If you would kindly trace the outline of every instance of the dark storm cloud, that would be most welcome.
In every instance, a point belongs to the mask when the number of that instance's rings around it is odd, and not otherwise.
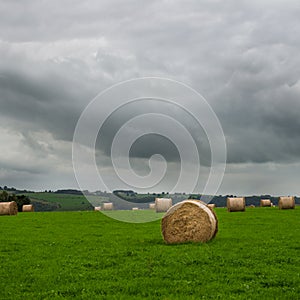
[[[38,130],[46,130],[52,132],[58,139],[71,140],[76,123],[82,110],[86,104],[93,95],[93,90],[87,90],[86,86],[82,85],[82,78],[77,78],[73,76],[74,72],[71,65],[66,64],[57,66],[53,63],[47,62],[42,63],[34,61],[22,60],[17,56],[15,59],[9,58],[2,51],[2,58],[5,58],[0,64],[0,89],[1,93],[0,110],[0,116],[13,119],[19,122],[23,121],[31,128],[30,124]]]
[[[105,122],[99,132],[97,141],[98,149],[102,150],[106,156],[110,156],[112,143],[114,138],[118,131],[125,123],[133,118],[142,114],[162,114],[170,117],[179,122],[189,131],[197,145],[201,159],[201,163],[207,166],[210,164],[210,150],[207,138],[202,128],[190,114],[182,109],[172,104],[153,99],[146,99],[131,103],[124,106],[115,111]],[[148,134],[137,139],[130,149],[130,156],[138,158],[149,158],[155,154],[161,154],[168,162],[180,162],[180,156],[177,147],[168,136],[164,137],[155,133],[155,129],[152,134]],[[174,129],[167,119],[162,125],[170,133],[174,132]],[[124,132],[136,131],[140,128],[137,126],[134,128],[130,127]],[[150,121],[147,127],[150,129],[152,128],[152,121]]]
[[[300,44],[299,5],[297,1],[184,1],[153,1],[149,2],[135,1],[41,1],[27,0],[22,2],[14,1],[2,1],[0,5],[0,126],[22,132],[24,136],[36,138],[36,132],[49,133],[53,139],[46,148],[40,149],[45,140],[35,143],[28,138],[26,143],[32,154],[51,153],[51,147],[56,150],[57,155],[70,164],[71,154],[67,160],[65,147],[60,148],[56,142],[71,142],[78,117],[89,101],[99,92],[113,84],[130,78],[144,76],[162,76],[185,82],[201,93],[209,102],[219,117],[225,133],[228,150],[228,162],[233,164],[274,162],[279,163],[300,162],[300,123],[298,115],[300,108]],[[110,120],[102,135],[101,153],[107,158],[110,154],[110,146],[114,135],[122,123],[132,116],[132,108]],[[144,158],[155,151],[153,137],[149,139],[145,137],[132,148],[132,157]],[[173,161],[178,161],[177,153],[170,144],[165,144],[163,154]],[[196,138],[198,129],[189,124],[188,117],[181,114],[181,122],[185,123]],[[203,144],[201,139],[199,148],[209,162],[207,141]],[[136,106],[135,114],[151,111],[151,106],[144,106],[142,110]],[[8,157],[2,169],[10,170]]]
[[[254,51],[257,55],[250,58],[248,62],[243,62],[243,68],[236,67],[236,71],[229,80],[229,84],[223,88],[220,88],[215,97],[217,100],[214,107],[219,114],[227,138],[229,162],[242,162],[295,161],[299,160],[300,141],[299,136],[300,124],[298,114],[300,108],[299,93],[299,85],[300,71],[299,67],[300,59],[295,54],[295,49],[279,46],[280,51],[267,51],[267,49]]]

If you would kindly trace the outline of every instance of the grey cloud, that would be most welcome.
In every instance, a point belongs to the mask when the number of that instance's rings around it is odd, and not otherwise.
[[[162,103],[161,101],[153,99],[148,99],[146,100],[141,100],[125,105],[114,112],[105,122],[99,132],[97,143],[98,149],[103,151],[106,156],[110,156],[112,141],[121,126],[131,119],[142,114],[147,114],[151,113],[158,114],[162,114],[171,117],[179,122],[189,131],[198,148],[199,154],[201,157],[201,163],[204,165],[210,165],[211,158],[209,144],[206,134],[201,126],[189,113],[170,103]],[[161,154],[168,162],[179,162],[180,158],[177,147],[172,141],[168,139],[168,136],[164,137],[153,134],[148,134],[136,140],[136,142],[132,145],[130,153],[131,157],[142,158],[149,158],[155,154]],[[170,134],[175,131],[174,130],[167,120],[161,125],[165,127]],[[138,127],[134,128],[127,128],[127,131],[135,131],[139,129]],[[152,125],[150,121],[148,127],[150,130]]]
[[[0,72],[0,88],[1,92],[0,105],[0,113],[3,117],[15,119],[19,122],[23,121],[28,124],[33,124],[39,130],[47,130],[51,132],[59,139],[67,140],[71,141],[74,129],[81,112],[90,99],[97,93],[93,90],[88,90],[84,84],[84,81],[73,77],[73,69],[69,66],[56,66],[50,63],[40,64],[33,61],[22,61],[23,67],[19,67],[18,63],[15,64],[13,60],[9,60],[2,64]]]
[[[218,99],[214,105],[215,109],[219,114],[226,136],[227,134],[229,162],[236,162],[251,161],[255,162],[274,161],[299,161],[300,142],[298,136],[300,125],[297,113],[300,108],[298,84],[290,86],[290,82],[296,82],[300,75],[300,70],[294,67],[299,65],[299,58],[291,55],[283,65],[270,51],[269,56],[259,64],[255,72],[240,69],[230,80],[230,87],[220,88],[215,98]],[[289,53],[282,53],[288,58]]]
[[[162,76],[182,81],[192,86],[206,98],[217,114],[223,127],[228,147],[228,163],[233,164],[253,163],[260,164],[271,162],[284,164],[299,162],[300,156],[299,87],[300,70],[299,47],[300,26],[298,19],[300,8],[297,1],[253,1],[249,2],[223,1],[163,1],[144,2],[138,1],[57,1],[43,2],[27,0],[23,2],[13,1],[2,1],[0,5],[1,16],[0,21],[0,107],[1,125],[21,130],[28,139],[28,145],[37,156],[52,150],[42,148],[29,138],[32,133],[41,130],[51,133],[57,141],[72,141],[74,128],[80,114],[89,101],[101,90],[123,80],[141,76]],[[151,106],[128,108],[113,115],[106,123],[99,137],[99,155],[103,155],[105,162],[110,154],[110,147],[113,136],[125,121],[139,113],[153,111]],[[172,162],[178,162],[178,155],[173,146],[160,138],[147,136],[133,146],[131,154],[133,158],[143,159],[156,152],[154,144],[162,145],[164,155]],[[203,154],[205,166],[209,165],[210,157],[208,144],[202,132],[198,138],[198,131],[183,113],[177,114],[167,107],[158,107],[155,111],[161,110],[179,118],[189,129],[198,142],[199,152]]]

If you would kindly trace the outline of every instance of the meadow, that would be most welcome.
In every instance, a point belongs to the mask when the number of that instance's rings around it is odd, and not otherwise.
[[[300,210],[298,206],[295,210],[279,210],[275,208],[260,208],[248,209],[244,212],[229,213],[223,208],[216,208],[219,224],[219,231],[215,239],[205,244],[193,243],[177,245],[166,245],[162,239],[159,220],[151,223],[126,223],[114,220],[98,212],[91,211],[79,212],[50,212],[20,213],[16,216],[0,216],[0,259],[1,263],[0,274],[0,299],[186,299],[299,299],[300,291]],[[129,218],[137,213],[144,214],[155,213],[142,211],[125,211],[123,212],[110,212],[111,215],[124,213]]]
[[[57,204],[58,207],[55,208],[55,210],[60,211],[64,211],[87,210],[92,210],[93,208],[86,198],[82,195],[64,194],[51,193],[41,192],[34,193],[25,193],[24,195],[28,196],[35,205],[35,201],[39,201],[43,203],[53,204]],[[93,198],[98,201],[99,205],[104,201],[109,201],[109,197],[91,196],[89,197]]]

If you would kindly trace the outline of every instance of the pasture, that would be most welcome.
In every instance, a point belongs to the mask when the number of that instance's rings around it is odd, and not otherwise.
[[[93,210],[93,208],[86,198],[82,195],[64,194],[51,193],[41,192],[34,193],[25,193],[24,195],[28,196],[35,205],[36,201],[47,204],[55,204],[58,206],[54,209],[57,211],[64,211],[87,210]],[[89,196],[93,199],[100,205],[104,201],[108,200],[110,198],[106,197],[94,196]]]
[[[216,208],[219,224],[219,231],[215,239],[206,244],[196,244],[166,245],[162,240],[159,221],[139,224],[119,222],[95,211],[75,212],[54,212],[20,213],[16,216],[0,216],[0,223],[0,299],[159,299],[299,299],[300,291],[300,210],[298,206],[295,210],[279,210],[275,208],[260,208],[248,209],[244,212],[229,213],[223,208]],[[137,214],[150,214],[155,212],[145,211],[113,211],[109,214],[126,214],[126,219]]]

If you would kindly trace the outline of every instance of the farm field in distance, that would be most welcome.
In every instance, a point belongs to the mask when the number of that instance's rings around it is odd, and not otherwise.
[[[76,211],[93,210],[95,206],[101,206],[103,202],[113,202],[116,209],[127,210],[132,208],[136,203],[143,204],[143,208],[148,208],[149,205],[148,200],[154,202],[156,196],[159,196],[159,193],[155,196],[146,194],[135,194],[135,197],[124,197],[128,201],[119,201],[119,198],[112,193],[107,193],[106,196],[94,195],[89,195],[89,202],[84,195],[51,192],[36,192],[34,193],[21,193],[24,195],[28,196],[34,206],[36,211]],[[189,195],[182,196],[172,195],[172,199],[177,202],[187,198]],[[162,197],[165,195],[160,195]]]
[[[88,201],[83,195],[53,192],[39,192],[29,193],[22,192],[21,194],[28,196],[35,208],[35,211],[77,211],[94,210],[94,206],[101,206],[105,202],[113,202],[115,210],[130,210],[138,204],[140,208],[145,209],[149,208],[149,203],[154,203],[156,197],[160,198],[169,197],[173,199],[173,204],[175,204],[189,198],[200,199],[200,195],[195,194],[191,195],[187,194],[169,194],[165,193],[157,194],[147,194],[129,193],[129,196],[125,193],[118,192],[117,194],[111,193],[105,193],[102,195],[98,195],[88,194]],[[260,200],[265,198],[270,199],[277,207],[278,203],[278,197],[273,197],[269,195],[259,195],[254,196],[245,196],[247,206],[251,205],[260,206]],[[211,203],[215,203],[217,207],[226,207],[227,195],[220,195],[218,196],[214,196]],[[300,198],[295,197],[295,201],[296,205],[300,205]],[[208,195],[206,196],[208,200]]]
[[[75,212],[50,212],[20,213],[16,216],[0,216],[0,258],[1,262],[0,275],[0,299],[185,299],[298,299],[300,292],[300,210],[298,206],[295,210],[280,210],[276,208],[260,208],[248,209],[244,212],[229,213],[223,208],[215,209],[219,222],[219,231],[215,239],[206,244],[198,244],[166,245],[162,239],[159,221],[139,224],[119,222],[95,211]],[[133,214],[146,212],[140,211],[129,211],[117,212],[111,211],[111,216],[115,213]]]
[[[39,192],[41,193],[35,192],[37,193],[22,193],[29,197],[34,205],[37,205],[37,203],[48,204],[49,207],[53,206],[53,210],[62,211],[86,210],[92,210],[93,208],[84,195],[63,194],[53,193]],[[97,200],[99,204],[108,199],[107,197],[91,196]]]

